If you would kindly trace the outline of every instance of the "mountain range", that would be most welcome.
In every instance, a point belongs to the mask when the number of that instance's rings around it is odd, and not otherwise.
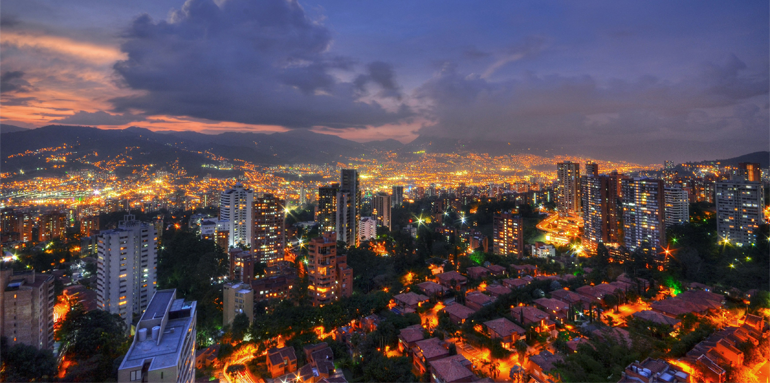
[[[215,135],[186,131],[155,132],[145,128],[133,127],[122,129],[102,129],[80,126],[52,125],[31,129],[2,124],[0,128],[0,150],[3,155],[3,167],[9,169],[28,169],[45,167],[45,156],[18,156],[8,159],[10,155],[68,144],[80,153],[98,152],[100,158],[114,158],[121,154],[130,153],[125,159],[129,164],[138,165],[148,164],[169,165],[178,160],[180,165],[194,174],[204,171],[200,165],[214,162],[201,152],[208,151],[219,156],[265,165],[300,163],[333,164],[351,157],[377,156],[383,152],[398,152],[399,158],[407,160],[417,158],[420,152],[433,153],[487,153],[491,155],[526,153],[548,156],[555,153],[546,147],[534,147],[513,142],[474,140],[465,140],[420,136],[406,145],[394,139],[359,143],[336,136],[316,133],[305,130],[294,130],[278,133],[227,132]],[[758,162],[767,168],[770,154],[766,151],[718,161],[724,164],[743,162]],[[79,164],[67,164],[65,168],[75,168]]]

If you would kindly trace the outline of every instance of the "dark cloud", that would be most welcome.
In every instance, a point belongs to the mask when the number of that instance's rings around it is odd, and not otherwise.
[[[617,145],[640,144],[657,140],[715,142],[726,139],[740,140],[748,145],[768,145],[767,74],[747,74],[745,64],[732,54],[721,63],[708,63],[696,74],[677,82],[664,81],[653,76],[644,76],[632,81],[624,80],[599,81],[592,76],[537,75],[530,73],[517,80],[491,81],[475,75],[462,75],[453,65],[446,65],[440,73],[417,89],[415,96],[430,105],[428,112],[436,123],[420,128],[420,134],[457,138],[510,139],[525,142],[582,147],[596,144]],[[648,162],[663,152],[652,146],[648,151],[638,151]]]
[[[0,102],[3,106],[27,106],[34,101],[38,101],[38,99],[34,97],[14,97],[3,95],[3,96]]]
[[[20,22],[17,17],[13,15],[3,14],[4,15],[0,15],[0,27],[5,28],[10,28],[18,26]]]
[[[79,111],[73,115],[65,118],[51,121],[51,123],[78,125],[124,125],[132,122],[143,121],[143,117],[128,114],[118,115],[113,115],[102,111],[92,112]]]
[[[470,46],[472,47],[469,47],[463,51],[463,55],[465,58],[472,59],[481,59],[486,58],[491,56],[492,54],[489,52],[482,51],[475,46]]]
[[[32,87],[30,83],[22,78],[26,74],[22,71],[4,71],[0,76],[0,92],[5,93],[11,93],[26,92],[30,91]]]
[[[354,81],[355,86],[361,91],[365,91],[368,83],[373,83],[379,86],[382,90],[377,95],[384,98],[388,97],[397,99],[401,99],[402,96],[401,91],[395,80],[395,74],[391,65],[387,63],[378,61],[367,64],[367,74],[360,74]]]
[[[341,81],[332,74],[332,70],[350,70],[353,66],[353,60],[328,55],[327,51],[332,41],[330,31],[318,22],[309,19],[296,1],[273,0],[261,1],[236,0],[224,2],[219,6],[209,0],[188,0],[180,10],[172,12],[169,21],[156,22],[146,15],[136,19],[125,34],[126,41],[120,47],[128,56],[127,60],[118,62],[114,68],[126,87],[147,92],[140,96],[122,97],[111,100],[117,112],[136,110],[148,115],[167,115],[188,116],[212,120],[284,126],[290,128],[305,128],[316,126],[340,128],[375,126],[396,122],[410,115],[409,109],[402,106],[395,112],[387,112],[378,102],[360,102],[361,85]],[[383,91],[394,92],[398,90],[390,66],[372,62],[367,67],[368,80],[381,86]]]

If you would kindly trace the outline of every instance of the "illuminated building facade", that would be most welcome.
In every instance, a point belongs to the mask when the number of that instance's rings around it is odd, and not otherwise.
[[[99,230],[100,226],[100,220],[98,215],[91,216],[85,217],[80,220],[80,231],[81,235],[86,236],[90,236],[94,232]]]
[[[309,294],[314,306],[321,306],[337,300],[341,297],[348,297],[352,295],[352,270],[347,264],[347,255],[337,255],[337,238],[335,233],[324,233],[321,237],[313,238],[308,245],[308,262]]]
[[[316,221],[320,223],[320,232],[334,232],[336,229],[337,199],[339,191],[339,184],[334,183],[328,186],[319,187],[318,196],[318,200],[316,216]]]
[[[585,165],[585,175],[588,176],[599,176],[599,165],[596,163],[591,162],[587,162]]]
[[[55,302],[54,277],[49,274],[42,274],[33,272],[20,275],[13,275],[12,269],[0,270],[0,286],[3,290],[0,299],[0,335],[6,338],[9,346],[24,344],[40,349],[52,349],[54,345],[54,331],[53,312]]]
[[[344,242],[350,246],[358,244],[358,223],[360,219],[360,212],[362,200],[358,172],[354,169],[341,169],[340,189],[337,196],[336,225],[336,232],[339,240]]]
[[[285,235],[284,221],[285,221],[284,201],[269,193],[264,193],[254,198],[253,213],[253,223],[251,249],[255,257],[255,262],[259,262],[270,264],[283,259]]]
[[[751,182],[761,182],[761,165],[758,163],[739,163],[738,168],[738,175],[744,177],[745,180]]]
[[[400,206],[403,202],[403,195],[404,187],[399,185],[394,185],[396,186],[392,186],[392,193],[391,206],[394,207]]]
[[[359,222],[359,226],[358,230],[360,237],[360,241],[367,241],[376,238],[377,224],[377,220],[373,217],[362,217]]]
[[[127,214],[116,230],[103,231],[98,235],[97,266],[97,302],[99,308],[110,313],[119,314],[130,328],[133,314],[141,314],[146,308],[148,303],[155,291],[157,278],[157,239],[158,235],[154,225],[135,220],[135,216]]]
[[[676,225],[681,225],[689,222],[689,199],[687,190],[678,185],[671,187],[665,187],[665,224],[667,228]]]
[[[373,215],[377,219],[377,224],[383,227],[387,227],[391,231],[391,213],[392,199],[390,195],[381,192],[374,196]]]
[[[593,248],[600,243],[616,243],[619,241],[616,221],[617,203],[617,197],[612,178],[606,175],[596,176],[591,173],[581,177],[581,188],[584,231],[583,238],[584,242]]]
[[[717,230],[719,236],[719,240],[739,246],[749,246],[755,244],[760,225],[763,223],[764,193],[762,183],[739,180],[732,180],[730,181],[720,181],[716,183]]]
[[[239,281],[249,284],[254,278],[254,256],[251,251],[234,248],[229,250],[228,254],[229,260],[229,279],[232,281]]]
[[[524,255],[523,226],[522,218],[518,215],[511,212],[496,213],[493,218],[493,250],[494,254],[504,256],[511,255],[515,255],[520,257]]]
[[[49,241],[63,236],[66,230],[66,222],[67,224],[66,214],[58,211],[54,211],[41,215],[38,227],[38,241],[42,242],[45,241]]]
[[[632,251],[646,244],[652,249],[656,249],[665,243],[665,199],[664,184],[663,180],[644,178],[622,179],[622,190],[623,196],[622,201],[624,229],[624,237],[625,247]]]
[[[235,247],[239,245],[251,245],[252,225],[253,191],[247,189],[240,183],[236,183],[233,189],[222,192],[220,198],[220,220],[229,221],[229,226],[228,247]]]
[[[559,216],[563,217],[580,214],[580,168],[579,163],[575,163],[568,161],[557,164],[557,176],[559,184],[557,191],[557,209]]]

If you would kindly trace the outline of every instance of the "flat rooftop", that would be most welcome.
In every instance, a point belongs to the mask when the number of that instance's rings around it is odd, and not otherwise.
[[[120,370],[136,368],[141,368],[145,360],[152,358],[149,370],[154,370],[172,367],[177,365],[181,354],[185,336],[192,321],[191,317],[173,319],[168,321],[165,330],[160,336],[160,343],[152,339],[152,332],[149,328],[146,341],[140,341],[136,338],[120,366]]]
[[[172,290],[160,290],[156,291],[147,308],[142,316],[141,320],[147,320],[161,317],[165,314],[170,302],[174,296],[175,292],[172,288]]]

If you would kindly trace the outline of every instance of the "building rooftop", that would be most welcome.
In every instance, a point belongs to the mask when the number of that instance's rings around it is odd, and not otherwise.
[[[515,333],[519,335],[523,335],[527,332],[524,329],[505,318],[501,318],[485,322],[484,323],[485,326],[496,333],[502,337],[506,337]]]
[[[475,311],[461,304],[455,304],[446,306],[443,310],[450,314],[462,319],[467,319],[471,314],[475,313]]]
[[[429,362],[430,365],[443,382],[468,381],[467,379],[472,379],[476,375],[470,370],[472,363],[462,355],[458,354],[441,359]]]
[[[176,289],[157,291],[151,300],[145,312],[137,325],[137,333],[129,350],[120,366],[120,370],[142,367],[145,361],[150,360],[149,370],[154,370],[167,368],[177,365],[180,359],[185,337],[194,321],[196,310],[196,302],[186,302],[182,299],[176,299]],[[153,329],[155,325],[159,327],[157,339],[153,339]],[[145,340],[140,340],[140,330],[146,330],[146,336]]]

